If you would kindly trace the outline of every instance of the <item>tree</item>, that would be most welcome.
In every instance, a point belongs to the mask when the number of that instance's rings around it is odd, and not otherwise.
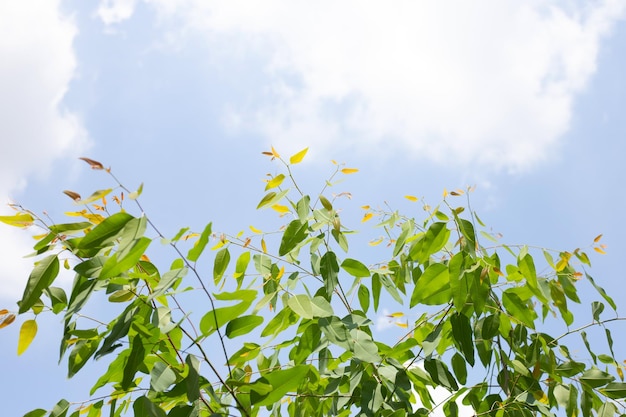
[[[55,417],[70,416],[128,415],[158,417],[291,415],[296,416],[424,416],[440,405],[447,416],[457,416],[460,402],[473,408],[477,415],[502,416],[612,416],[625,410],[626,387],[622,363],[615,357],[609,324],[620,320],[615,303],[585,270],[591,265],[588,256],[579,249],[561,252],[500,244],[471,209],[453,204],[465,191],[445,192],[443,202],[435,208],[424,206],[426,219],[419,221],[396,212],[366,208],[361,223],[374,224],[387,235],[369,245],[379,245],[382,262],[350,258],[350,241],[357,237],[340,222],[338,195],[331,198],[327,191],[336,177],[358,171],[337,164],[321,193],[312,197],[300,188],[290,169],[304,158],[306,149],[285,160],[274,149],[264,154],[281,164],[283,173],[270,177],[257,209],[270,208],[279,213],[284,226],[270,234],[250,226],[251,233],[214,233],[211,222],[199,234],[183,227],[174,237],[164,237],[139,204],[142,187],[132,193],[102,163],[82,157],[92,168],[108,173],[116,187],[98,191],[84,201],[75,191],[64,192],[85,208],[70,215],[81,220],[56,225],[17,205],[15,215],[0,217],[0,221],[16,227],[44,229],[34,247],[38,257],[16,311],[0,310],[0,328],[11,324],[19,314],[27,317],[21,324],[18,353],[25,351],[37,333],[37,316],[45,312],[63,316],[64,324],[60,356],[66,356],[70,378],[95,358],[110,358],[108,370],[94,383],[91,393],[96,399],[76,403],[60,400],[48,415]],[[372,331],[372,318],[383,304],[422,313],[414,319],[400,313],[389,315],[405,333],[398,341],[385,340]],[[576,325],[568,304],[579,303],[578,286],[587,281],[602,301],[593,301],[591,322]],[[105,294],[115,317],[104,325],[78,314],[94,298]],[[607,337],[609,353],[598,354],[584,330],[599,327]],[[62,265],[76,273],[70,293],[53,285]],[[172,259],[151,260],[147,254],[159,239],[171,248]],[[569,352],[580,336],[590,357],[582,360]],[[434,403],[431,394],[434,387],[444,387],[451,394],[440,404]],[[548,271],[540,275],[534,256],[542,254]],[[553,336],[545,331],[561,321],[566,330]],[[41,417],[49,412],[37,408],[26,416]],[[191,306],[206,305],[206,311],[191,313]],[[590,247],[603,252],[599,236]],[[616,313],[602,317],[606,304]],[[203,273],[212,264],[211,277]]]

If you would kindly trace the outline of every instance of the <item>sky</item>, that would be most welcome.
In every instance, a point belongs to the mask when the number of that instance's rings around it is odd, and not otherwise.
[[[61,193],[68,188],[84,195],[111,184],[102,172],[91,171],[78,157],[87,156],[106,164],[131,189],[144,182],[143,204],[150,217],[170,236],[185,225],[200,230],[211,220],[218,229],[231,232],[276,221],[267,213],[254,210],[263,193],[263,178],[279,169],[260,153],[273,146],[285,156],[309,146],[307,158],[295,171],[302,184],[319,191],[335,160],[360,169],[336,189],[352,193],[351,205],[389,206],[422,214],[402,196],[414,194],[435,205],[445,190],[476,185],[471,206],[507,242],[570,250],[587,246],[602,232],[608,255],[593,255],[591,275],[612,294],[618,295],[623,281],[621,258],[626,249],[624,221],[626,158],[626,0],[586,1],[499,0],[418,2],[338,1],[289,1],[117,0],[94,2],[71,0],[25,0],[0,4],[0,201],[17,203],[58,220],[75,206]],[[57,367],[58,319],[41,317],[39,336],[24,355],[16,357],[18,322],[0,332],[0,368],[4,370],[0,390],[6,415],[21,415],[35,407],[49,408],[62,396],[85,399],[84,379],[65,380],[65,369]],[[29,234],[0,224],[0,308],[15,309],[34,259],[22,257],[30,253],[33,241]],[[51,387],[27,403],[20,394],[34,385]],[[361,227],[356,213],[351,226]],[[3,204],[0,215],[12,213]]]

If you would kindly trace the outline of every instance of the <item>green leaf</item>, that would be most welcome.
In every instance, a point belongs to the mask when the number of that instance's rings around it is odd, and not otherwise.
[[[612,382],[615,378],[611,375],[594,367],[581,374],[580,381],[592,388],[597,388]]]
[[[181,280],[185,276],[187,272],[187,268],[177,268],[166,272],[162,276],[156,287],[150,296],[151,300],[162,295]]]
[[[365,362],[372,363],[380,362],[381,359],[378,353],[378,349],[370,335],[359,329],[352,329],[349,333],[353,345],[352,347],[355,358]]]
[[[24,416],[22,417],[44,417],[47,412],[47,410],[41,409],[36,409],[24,414]]]
[[[127,223],[134,218],[134,217],[127,213],[123,212],[119,212],[112,215],[99,224],[77,243],[78,248],[81,249],[100,248],[108,245],[108,243],[115,239]]]
[[[50,416],[51,417],[65,417],[70,406],[70,404],[67,400],[63,399],[61,399],[61,400],[57,402],[51,411]]]
[[[176,382],[176,373],[166,364],[164,362],[158,361],[153,366],[150,372],[150,385],[152,389],[157,392],[163,392]]]
[[[335,288],[338,283],[338,277],[339,267],[336,256],[333,252],[330,251],[325,253],[322,257],[320,261],[320,272],[324,281],[326,292],[329,298],[331,297],[333,292]]]
[[[252,303],[249,301],[243,301],[233,306],[230,306],[217,308],[206,313],[202,318],[200,322],[200,329],[203,335],[204,336],[208,336],[214,332],[219,328],[225,325],[232,320],[242,315]]]
[[[511,291],[512,289],[504,290],[502,297],[502,303],[509,314],[515,319],[531,329],[535,329],[534,321],[537,317],[535,310],[520,298],[516,293]]]
[[[272,191],[265,195],[262,199],[257,206],[257,210],[267,206],[270,206],[278,202],[288,193],[289,189],[287,189],[277,193],[273,191]]]
[[[103,279],[117,277],[122,273],[134,267],[139,261],[141,257],[145,252],[152,241],[146,237],[141,237],[133,242],[133,244],[125,248],[125,250],[116,253],[107,260],[100,271],[99,279]]]
[[[450,301],[451,295],[449,280],[449,272],[447,266],[441,263],[435,263],[427,267],[416,283],[411,299],[411,305],[423,304],[430,305],[437,305],[444,304]]]
[[[467,373],[466,362],[463,358],[459,353],[455,353],[451,359],[452,367],[458,381],[460,383],[464,385],[467,381]]]
[[[626,398],[626,383],[622,382],[610,382],[606,386],[600,390],[603,394],[612,399],[621,399]]]
[[[593,301],[595,302],[592,302],[592,315],[594,320],[599,321],[600,321],[600,315],[604,310],[605,307],[603,303],[597,301]]]
[[[95,352],[101,339],[89,339],[87,340],[79,340],[74,346],[68,358],[68,378],[72,377],[83,368],[89,359]]]
[[[197,400],[200,396],[199,369],[200,363],[198,359],[193,355],[189,354],[185,359],[185,363],[187,364],[189,372],[187,377],[185,381],[186,383],[187,394],[188,400],[192,402]]]
[[[598,292],[609,304],[613,309],[613,310],[617,310],[616,304],[615,303],[612,298],[608,295],[604,289],[596,284],[595,281],[589,274],[585,273],[585,274],[587,278]]]
[[[262,394],[255,390],[254,383],[250,385],[251,391],[250,400],[256,406],[264,406],[274,404],[278,402],[290,391],[295,392],[303,380],[310,369],[310,365],[299,365],[292,368],[275,370],[269,373],[264,374],[261,379],[272,387],[270,391]]]
[[[145,396],[141,396],[134,401],[133,406],[133,416],[150,417],[167,417],[164,411],[156,404],[151,401]]]
[[[312,298],[304,294],[300,294],[289,298],[287,304],[293,311],[301,317],[307,319],[312,319],[316,317],[327,317],[332,316],[333,312],[332,308],[329,302],[322,297],[318,296]]]
[[[33,340],[37,332],[37,324],[35,320],[30,319],[23,322],[23,323],[20,329],[19,335],[17,352],[18,356],[24,353],[29,346]]]
[[[290,326],[297,322],[298,318],[296,314],[292,311],[290,307],[286,306],[274,316],[262,331],[261,334],[262,337],[269,336],[276,337],[284,330]]]
[[[62,288],[50,286],[43,291],[50,298],[52,306],[52,310],[54,314],[57,314],[67,307],[67,296],[65,292]]]
[[[426,359],[424,362],[424,368],[428,373],[433,380],[438,384],[443,386],[452,391],[456,391],[459,389],[458,385],[456,381],[444,363],[438,359],[433,358],[431,359]]]
[[[138,335],[131,339],[131,350],[123,370],[123,377],[120,385],[123,390],[128,390],[134,385],[134,377],[137,371],[144,365],[146,357],[146,353],[143,338]]]
[[[300,243],[305,240],[308,234],[308,224],[299,220],[292,220],[289,224],[285,230],[281,242],[279,249],[279,256],[283,256],[287,254],[293,250]]]
[[[63,233],[67,234],[70,233],[84,230],[93,226],[93,224],[89,222],[77,222],[75,223],[57,224],[49,226],[50,231],[54,234],[59,234]]]
[[[450,235],[450,231],[447,227],[447,224],[442,222],[436,222],[431,225],[421,239],[415,241],[412,245],[409,251],[409,256],[414,260],[422,264],[426,263],[431,255],[436,253],[442,249],[448,242]]]
[[[251,331],[263,323],[263,317],[256,315],[245,315],[234,319],[229,322],[226,327],[226,337],[232,338],[249,333]]]
[[[93,193],[92,194],[92,195],[87,198],[83,200],[79,200],[78,203],[84,205],[89,204],[98,200],[99,200],[109,194],[112,190],[113,189],[101,189],[103,190],[98,190]]]
[[[358,294],[359,302],[363,312],[367,313],[370,303],[370,294],[369,290],[366,285],[361,284],[360,286],[359,284]]]
[[[351,336],[345,324],[337,317],[334,316],[330,317],[319,318],[319,326],[323,333],[330,342],[347,350],[351,349]]]
[[[347,258],[341,263],[341,268],[342,268],[351,275],[358,278],[368,277],[371,275],[368,267],[359,261],[353,259]]]
[[[378,309],[380,297],[381,289],[382,288],[380,276],[379,274],[375,273],[372,277],[372,293],[374,305],[374,311],[377,311]]]
[[[121,346],[121,344],[116,344],[116,342],[127,335],[132,321],[139,311],[139,307],[131,304],[115,319],[111,322],[109,324],[110,331],[103,341],[102,346],[95,354],[95,358],[97,359],[109,353],[113,352],[115,348]]]
[[[227,268],[230,261],[230,254],[227,248],[222,248],[216,255],[214,261],[213,276],[215,285],[218,285],[222,278]]]
[[[474,228],[472,223],[465,219],[458,218],[455,213],[455,216],[457,219],[459,230],[464,238],[462,245],[463,250],[468,253],[472,256],[475,256],[476,246],[476,241]]]
[[[48,288],[53,283],[59,272],[59,262],[56,255],[51,255],[38,262],[30,274],[22,299],[19,303],[19,315],[29,310],[40,298],[44,289]]]
[[[474,365],[474,344],[472,330],[469,318],[463,314],[457,312],[450,317],[450,321],[452,326],[452,332],[455,343],[463,354],[468,363],[472,366]]]
[[[201,234],[199,239],[195,242],[194,246],[188,251],[187,259],[192,262],[196,262],[204,250],[209,241],[210,236],[212,232],[212,223],[208,223],[205,228]]]

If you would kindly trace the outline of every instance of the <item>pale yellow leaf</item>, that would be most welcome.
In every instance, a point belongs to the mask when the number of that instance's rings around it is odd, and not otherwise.
[[[249,227],[252,232],[257,234],[261,234],[264,233],[260,230],[251,225]]]
[[[200,236],[200,234],[198,233],[190,233],[182,237],[182,240],[186,241],[193,238]]]
[[[271,148],[272,155],[277,158],[280,158],[280,156],[273,146]]]
[[[285,271],[285,267],[283,266],[282,266],[279,271],[276,277],[276,280],[279,281],[282,277],[283,276]]]
[[[448,192],[447,189],[444,188],[443,194],[443,198],[445,198],[448,196]]]
[[[405,195],[404,197],[408,200],[414,202],[418,201],[418,198],[414,196],[410,195]]]
[[[344,174],[350,174],[355,173],[359,171],[357,168],[344,168],[340,171]]]
[[[383,237],[378,238],[380,239],[373,240],[369,242],[369,245],[372,246],[376,246],[380,244],[384,239]]]
[[[405,316],[404,315],[404,313],[400,312],[394,312],[396,313],[389,314],[388,317],[396,318],[401,317]]]
[[[266,184],[265,190],[269,190],[276,187],[280,186],[285,178],[285,174],[279,174],[268,181],[267,186]]]
[[[306,154],[309,148],[308,147],[302,150],[290,157],[290,163],[292,164],[296,164],[301,162]]]
[[[283,205],[277,204],[275,204],[270,207],[277,212],[282,214],[289,213],[290,211],[288,207]]]
[[[599,247],[594,247],[594,250],[599,253],[604,255],[605,254],[607,253],[601,248]]]
[[[20,329],[18,340],[18,346],[17,351],[18,357],[25,352],[31,343],[35,336],[37,332],[37,324],[35,320],[31,319],[25,321],[22,325]]]
[[[236,236],[237,240],[238,239],[243,235],[244,231],[243,230],[239,232],[238,232]]]
[[[267,253],[267,247],[264,239],[261,239],[261,243],[262,251],[265,253]]]
[[[361,221],[362,223],[366,222],[372,218],[373,217],[373,213],[369,212],[367,213],[366,213]]]
[[[360,207],[365,210],[369,210],[370,208],[370,206],[369,205],[365,205]]]
[[[402,328],[408,328],[408,323],[404,322],[395,322],[395,325]]]

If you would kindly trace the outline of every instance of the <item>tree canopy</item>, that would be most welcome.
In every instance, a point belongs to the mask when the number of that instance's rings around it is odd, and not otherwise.
[[[430,415],[437,407],[448,416],[457,416],[470,406],[478,416],[508,417],[547,416],[611,416],[625,413],[626,384],[623,380],[624,358],[616,356],[609,325],[621,320],[615,302],[589,274],[590,260],[584,250],[551,250],[520,245],[506,245],[493,235],[469,205],[468,190],[445,191],[443,201],[434,208],[422,202],[425,218],[417,219],[387,208],[363,207],[362,227],[377,227],[383,237],[367,243],[342,223],[340,206],[350,201],[331,191],[335,180],[358,171],[336,162],[320,193],[307,193],[294,176],[292,167],[304,159],[307,149],[283,159],[273,148],[265,154],[279,165],[280,173],[268,176],[263,196],[256,208],[276,211],[282,226],[269,232],[257,224],[237,233],[220,232],[209,222],[203,230],[180,229],[174,236],[164,236],[140,204],[142,189],[130,190],[98,161],[81,157],[92,168],[110,175],[111,186],[84,199],[75,191],[64,191],[81,209],[68,213],[69,222],[57,223],[15,204],[15,215],[0,217],[1,223],[37,230],[36,261],[16,310],[0,309],[0,329],[22,316],[17,353],[22,354],[36,337],[39,314],[58,314],[64,322],[59,354],[66,360],[69,378],[82,371],[92,359],[108,358],[108,370],[93,383],[90,399],[62,399],[49,410],[35,409],[26,417],[132,416],[161,417],[242,416],[340,416],[393,417]],[[588,320],[576,321],[570,305],[581,302],[580,285],[596,290]],[[394,340],[373,328],[383,306],[402,335]],[[95,300],[105,300],[109,306],[102,318],[81,314]],[[61,268],[74,271],[75,279],[69,290],[54,285]],[[376,246],[379,259],[358,259],[358,245]],[[607,339],[601,343],[586,336],[589,329],[599,329]],[[433,388],[442,387],[449,393],[442,401],[433,398]],[[588,248],[603,253],[599,235]],[[573,354],[572,346],[581,345],[584,353]],[[414,195],[405,198],[420,204]]]

